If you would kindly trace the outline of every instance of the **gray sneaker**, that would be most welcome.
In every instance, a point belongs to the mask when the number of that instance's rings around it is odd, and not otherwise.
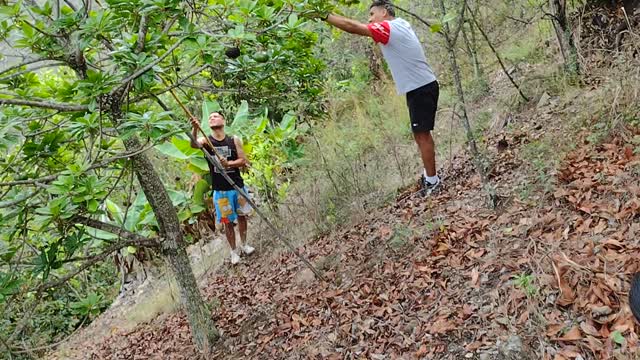
[[[442,188],[442,182],[440,178],[438,176],[438,179],[436,183],[432,184],[427,181],[423,173],[420,180],[420,184],[422,188],[421,192],[423,196],[429,196],[436,193],[438,191]]]

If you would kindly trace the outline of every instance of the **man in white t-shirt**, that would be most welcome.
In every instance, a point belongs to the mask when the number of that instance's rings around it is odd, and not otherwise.
[[[375,0],[370,6],[369,19],[369,24],[363,24],[357,21],[333,14],[329,14],[322,18],[332,25],[344,31],[354,34],[370,37],[379,44],[385,59],[391,71],[398,93],[406,96],[414,138],[418,146],[424,167],[421,182],[425,194],[429,195],[441,186],[441,181],[436,172],[435,153],[435,146],[431,133],[434,126],[439,94],[439,85],[433,71],[427,62],[422,45],[411,26],[406,20],[395,17],[395,11],[392,4],[382,0]]]

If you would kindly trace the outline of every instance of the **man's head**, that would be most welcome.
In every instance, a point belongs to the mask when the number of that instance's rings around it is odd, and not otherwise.
[[[223,115],[219,112],[214,112],[209,115],[208,121],[209,125],[212,130],[219,130],[224,128],[225,124],[225,119]]]
[[[381,22],[387,20],[393,19],[395,16],[395,11],[393,5],[386,0],[374,0],[370,6],[369,15],[370,15],[369,19],[369,23],[374,23]]]

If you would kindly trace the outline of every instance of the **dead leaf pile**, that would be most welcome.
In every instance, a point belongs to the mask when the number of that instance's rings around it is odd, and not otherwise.
[[[584,146],[569,154],[557,172],[558,187],[535,204],[513,200],[499,212],[488,211],[476,201],[482,194],[477,176],[471,175],[469,159],[460,155],[448,174],[448,187],[430,201],[404,193],[397,202],[370,214],[368,219],[352,227],[318,238],[298,249],[331,279],[326,284],[304,275],[305,268],[287,252],[259,255],[231,270],[216,273],[202,291],[212,303],[212,317],[224,335],[213,356],[219,358],[276,359],[378,359],[411,358],[444,359],[479,358],[482,353],[497,359],[496,343],[517,333],[523,338],[520,352],[544,359],[606,359],[632,353],[639,342],[634,322],[625,302],[629,275],[639,270],[640,200],[640,158],[622,137],[597,147]],[[126,336],[119,335],[91,350],[93,358],[125,359],[144,358],[181,359],[196,357],[185,316],[180,312],[142,326]],[[516,133],[502,139],[510,146],[493,153],[494,175],[507,179],[521,165],[519,145],[529,140]]]

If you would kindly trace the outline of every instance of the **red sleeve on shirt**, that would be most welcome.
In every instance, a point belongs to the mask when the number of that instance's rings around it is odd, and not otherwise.
[[[367,25],[372,35],[373,40],[377,43],[381,43],[385,45],[389,42],[390,34],[390,26],[388,21],[377,23],[371,23]]]

